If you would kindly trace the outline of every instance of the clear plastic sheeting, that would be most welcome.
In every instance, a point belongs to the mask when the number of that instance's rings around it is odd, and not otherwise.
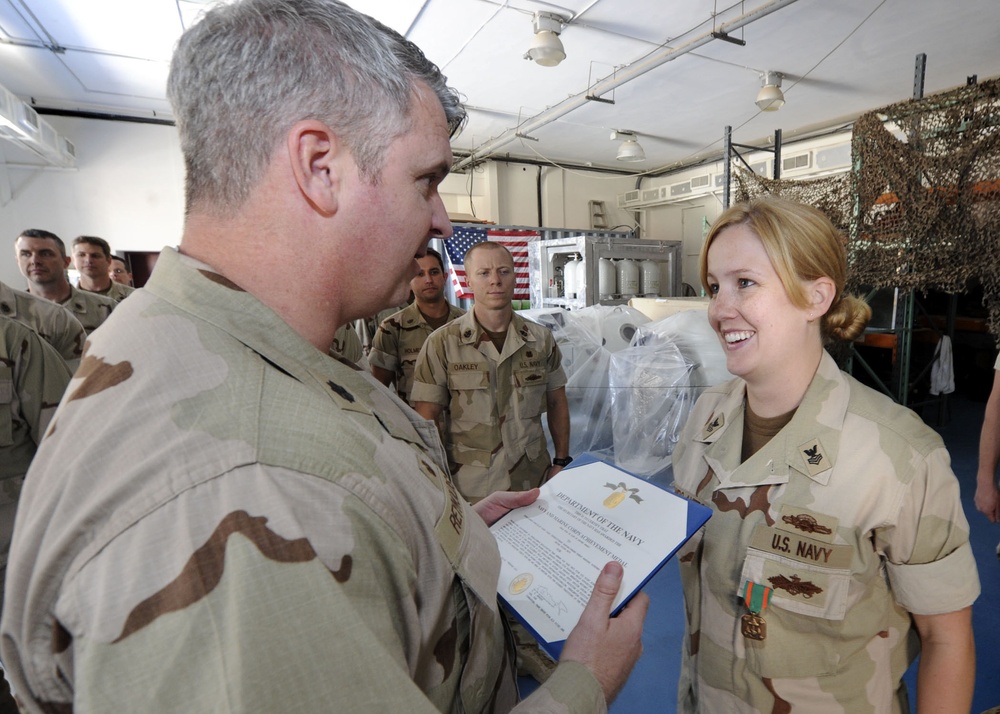
[[[588,451],[637,475],[657,481],[663,478],[681,430],[693,405],[705,387],[730,379],[719,342],[709,325],[704,309],[678,313],[655,323],[639,311],[631,307],[594,305],[573,312],[551,308],[518,313],[551,328],[562,353],[571,423],[570,452],[574,456]]]
[[[646,324],[639,327],[630,347],[615,353],[611,357],[609,378],[613,440],[613,448],[609,454],[619,467],[652,480],[660,480],[670,465],[671,457],[694,403],[706,387],[728,380],[731,376],[726,369],[724,354],[703,310],[692,310],[678,313],[659,321]]]
[[[706,309],[681,311],[660,320],[650,322],[638,328],[633,344],[642,347],[655,347],[662,343],[670,343],[676,345],[684,358],[690,361],[693,366],[691,386],[702,389],[722,383],[734,377],[726,368],[726,357],[719,342],[719,337],[709,324]]]
[[[613,445],[609,383],[610,358],[613,352],[628,348],[638,326],[648,323],[649,319],[639,311],[625,306],[609,306],[593,305],[579,310],[543,309],[520,311],[520,315],[550,327],[561,350],[563,368],[567,376],[566,391],[570,415],[570,454],[577,455],[586,452],[602,453],[610,450]]]

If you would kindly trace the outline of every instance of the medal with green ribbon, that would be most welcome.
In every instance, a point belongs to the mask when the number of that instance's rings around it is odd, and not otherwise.
[[[766,638],[766,623],[762,615],[768,604],[773,589],[747,580],[744,586],[744,601],[751,612],[742,615],[741,632],[744,637],[754,640],[761,641]]]

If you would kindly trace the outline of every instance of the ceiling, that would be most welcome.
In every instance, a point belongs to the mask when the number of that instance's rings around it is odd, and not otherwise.
[[[751,0],[727,6],[715,0],[559,0],[559,4],[526,0],[348,0],[349,4],[382,20],[418,44],[465,97],[471,118],[453,145],[461,165],[489,156],[652,173],[721,155],[724,126],[732,126],[734,142],[759,145],[781,128],[785,140],[845,124],[863,112],[913,97],[916,55],[926,54],[925,94],[964,85],[971,74],[983,80],[1000,76],[1000,1],[984,0]],[[163,91],[173,42],[208,4],[189,0],[0,0],[0,84],[44,114],[52,110],[91,112],[157,120],[172,119]],[[532,14],[537,11],[559,14],[567,20],[560,37],[568,57],[556,67],[544,67],[522,58],[532,39]],[[760,112],[754,103],[764,71],[782,72],[786,104],[777,112]],[[615,160],[619,143],[609,138],[613,129],[635,131],[647,157],[644,162],[626,163]],[[712,38],[713,30],[741,43]]]

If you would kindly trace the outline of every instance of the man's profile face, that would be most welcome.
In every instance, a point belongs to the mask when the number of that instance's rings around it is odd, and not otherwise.
[[[122,260],[112,257],[109,269],[109,277],[114,281],[126,285],[131,285],[132,279],[132,274],[127,269],[126,264]]]
[[[423,303],[436,303],[444,299],[444,293],[445,275],[437,258],[432,255],[427,255],[416,260],[421,270],[410,282],[410,287],[417,301]]]
[[[368,286],[368,305],[361,305],[361,314],[373,314],[385,306],[402,304],[408,296],[411,281],[419,271],[418,256],[423,254],[431,237],[448,238],[452,233],[451,224],[437,188],[450,169],[452,158],[448,126],[439,100],[426,85],[417,81],[410,112],[410,130],[392,140],[386,150],[383,167],[377,181],[369,181],[359,174],[348,176],[342,185],[341,216],[364,240],[363,247],[366,254],[375,257],[379,267]]]
[[[73,261],[77,270],[83,275],[94,280],[101,282],[108,276],[110,268],[110,260],[105,255],[100,247],[89,243],[81,242],[73,246]]]
[[[61,254],[58,244],[50,238],[37,238],[20,236],[15,243],[15,248],[19,269],[29,283],[43,285],[60,283],[66,280],[65,271],[70,263],[70,259]]]

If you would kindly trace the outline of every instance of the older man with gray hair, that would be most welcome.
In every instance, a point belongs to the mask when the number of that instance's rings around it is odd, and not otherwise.
[[[538,495],[498,493],[473,508],[454,491],[437,431],[373,378],[328,355],[337,327],[401,301],[431,238],[450,236],[451,227],[437,188],[452,164],[450,140],[465,112],[439,72],[411,42],[335,0],[244,0],[211,9],[179,42],[168,81],[187,169],[185,226],[179,250],[164,249],[147,286],[123,302],[95,335],[26,480],[11,556],[0,655],[26,711],[211,712],[506,712],[604,712],[637,660],[647,599],[641,594],[613,620],[608,614],[623,571],[607,565],[550,681],[518,705],[509,645],[496,599],[499,553],[486,524]]]

